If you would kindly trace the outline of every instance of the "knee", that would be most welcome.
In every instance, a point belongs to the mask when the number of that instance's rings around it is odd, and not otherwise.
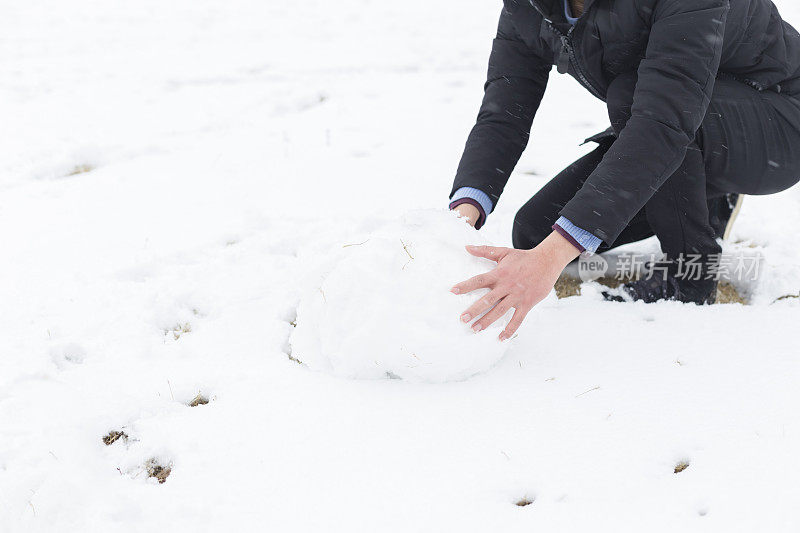
[[[633,102],[633,98],[638,77],[636,72],[630,72],[616,76],[608,86],[606,100],[609,116],[614,131],[618,134],[624,127],[631,115],[631,107]]]
[[[512,234],[512,241],[514,248],[524,250],[533,248],[543,241],[549,234],[554,221],[550,221],[537,210],[529,203],[522,207],[517,213],[514,219]]]

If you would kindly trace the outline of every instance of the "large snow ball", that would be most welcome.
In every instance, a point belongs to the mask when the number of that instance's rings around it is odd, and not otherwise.
[[[504,356],[508,342],[499,342],[498,337],[510,317],[510,313],[486,330],[476,334],[458,318],[475,300],[487,292],[483,290],[464,295],[454,295],[449,291],[454,284],[493,269],[495,262],[471,256],[465,249],[466,244],[489,244],[453,212],[441,210],[422,210],[412,212],[375,232],[365,242],[346,244],[323,278],[302,300],[298,309],[296,326],[290,341],[293,357],[311,368],[344,377],[365,379],[394,378],[425,382],[461,381],[491,368]]]

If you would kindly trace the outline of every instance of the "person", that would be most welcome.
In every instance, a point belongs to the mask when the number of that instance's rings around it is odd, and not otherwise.
[[[479,332],[514,308],[512,319],[499,337],[504,341],[514,333],[530,309],[549,293],[562,270],[582,252],[598,252],[655,235],[664,255],[662,275],[625,284],[621,294],[625,300],[673,300],[702,304],[714,302],[717,282],[709,274],[719,262],[721,249],[718,239],[727,232],[743,195],[771,194],[787,189],[800,179],[800,34],[784,20],[771,0],[584,0],[505,0],[490,56],[485,93],[476,124],[469,135],[450,195],[450,206],[479,229],[494,208],[527,142],[535,113],[540,105],[552,66],[574,77],[584,88],[607,104],[611,128],[589,139],[599,146],[566,168],[537,192],[515,215],[512,234],[514,248],[468,247],[469,253],[498,262],[494,270],[453,286],[452,292],[465,293],[484,288],[491,289],[460,316],[465,324],[475,320],[472,328]],[[690,259],[701,266],[701,275],[686,276],[681,267]]]

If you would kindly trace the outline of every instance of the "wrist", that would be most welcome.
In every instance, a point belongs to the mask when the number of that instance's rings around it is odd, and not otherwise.
[[[554,264],[561,270],[580,255],[581,251],[577,248],[568,240],[558,232],[554,231],[535,248],[539,250],[552,260]]]
[[[482,214],[481,210],[470,202],[465,201],[451,207],[451,209],[457,212],[462,217],[466,219],[469,224],[477,228],[480,227],[480,223],[482,222]]]

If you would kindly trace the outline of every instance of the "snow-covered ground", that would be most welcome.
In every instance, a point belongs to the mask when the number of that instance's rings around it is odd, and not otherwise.
[[[434,385],[395,380],[349,380],[310,370],[290,359],[288,341],[300,297],[324,257],[410,209],[444,206],[458,158],[478,105],[500,1],[379,2],[368,0],[287,2],[243,0],[105,2],[98,0],[4,2],[0,26],[0,531],[360,531],[379,532],[654,531],[794,532],[800,530],[800,351],[797,340],[800,300],[778,297],[800,292],[800,249],[793,228],[800,227],[800,188],[767,198],[748,198],[728,251],[763,255],[759,281],[739,286],[753,304],[712,306],[608,304],[587,284],[579,297],[546,300],[529,317],[506,356],[494,369],[467,381]],[[514,210],[554,173],[590,148],[577,143],[607,125],[604,108],[569,78],[553,75],[528,150],[483,232],[494,242],[508,245]],[[800,25],[800,6],[780,0],[783,15]],[[112,430],[127,434],[107,447],[101,439]],[[147,475],[170,469],[164,485]],[[632,248],[652,252],[652,240]],[[211,401],[189,407],[198,394]]]

